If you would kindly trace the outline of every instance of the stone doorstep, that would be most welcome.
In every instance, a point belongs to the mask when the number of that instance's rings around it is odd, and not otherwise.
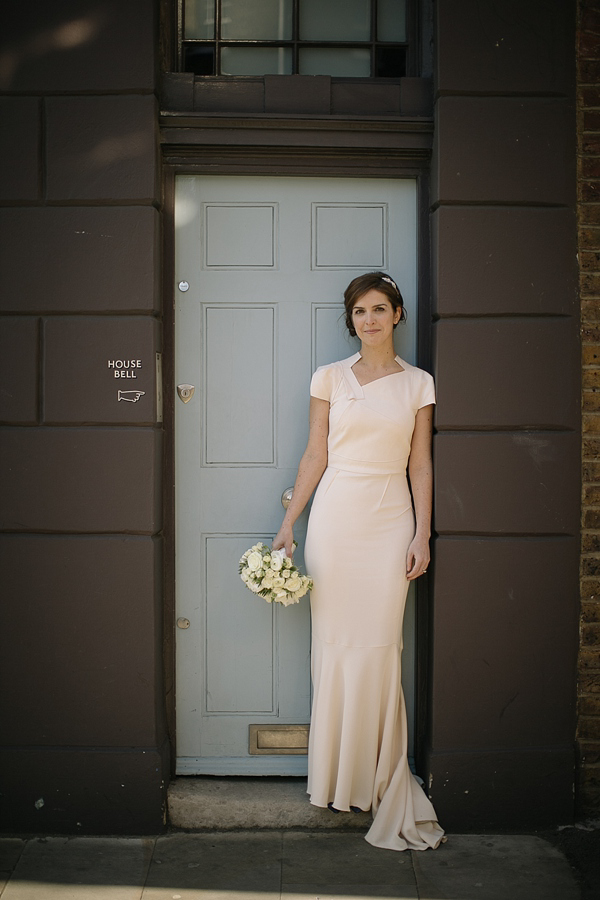
[[[306,778],[223,778],[194,776],[196,777],[177,777],[168,788],[168,813],[170,826],[191,830],[218,830],[299,828],[366,831],[372,821],[370,813],[341,812],[337,814],[310,804],[306,791]]]

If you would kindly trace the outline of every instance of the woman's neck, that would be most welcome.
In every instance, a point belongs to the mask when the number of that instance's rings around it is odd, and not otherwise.
[[[377,348],[361,346],[360,355],[365,367],[374,371],[383,369],[390,366],[394,363],[396,355],[393,344]]]

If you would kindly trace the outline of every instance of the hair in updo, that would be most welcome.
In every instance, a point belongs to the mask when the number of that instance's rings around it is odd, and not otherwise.
[[[379,271],[375,271],[357,277],[351,281],[344,293],[345,319],[347,328],[351,336],[356,336],[356,331],[352,322],[352,311],[357,301],[369,291],[374,289],[383,294],[387,297],[395,311],[401,309],[400,321],[406,321],[406,313],[401,293],[395,281],[386,273]]]

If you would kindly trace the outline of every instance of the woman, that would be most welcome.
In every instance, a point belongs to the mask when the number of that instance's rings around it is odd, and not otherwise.
[[[408,767],[406,714],[400,678],[402,621],[409,582],[424,573],[428,566],[432,491],[431,439],[434,392],[432,376],[395,356],[392,332],[405,316],[401,294],[395,282],[381,271],[356,277],[345,291],[346,324],[351,335],[360,337],[361,351],[348,359],[318,368],[311,381],[310,434],[299,468],[291,502],[272,547],[292,553],[293,525],[317,486],[308,526],[304,559],[315,584],[311,597],[313,701],[309,747],[309,791],[311,803],[334,810],[373,810],[374,821],[365,839],[376,846],[399,850],[436,848],[443,836],[432,806]],[[407,465],[412,489],[412,502],[406,476]]]

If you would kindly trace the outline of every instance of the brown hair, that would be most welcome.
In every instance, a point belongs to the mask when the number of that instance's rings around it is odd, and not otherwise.
[[[374,289],[385,295],[390,302],[394,310],[401,309],[400,321],[406,321],[406,315],[402,296],[395,281],[386,273],[379,271],[374,271],[357,277],[351,281],[344,293],[345,319],[347,328],[351,336],[356,336],[356,332],[352,323],[352,310],[357,301],[369,291]]]

